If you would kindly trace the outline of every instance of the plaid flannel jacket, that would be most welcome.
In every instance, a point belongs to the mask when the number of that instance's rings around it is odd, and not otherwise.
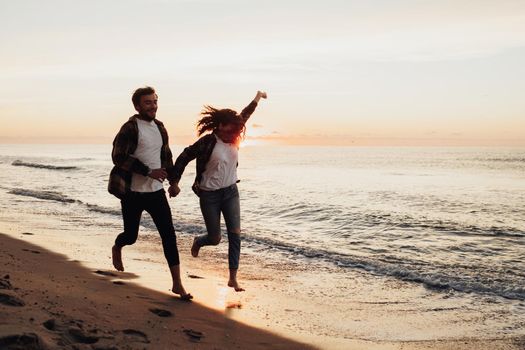
[[[132,173],[134,172],[147,176],[151,169],[132,155],[136,151],[138,140],[138,130],[137,121],[138,115],[134,115],[121,127],[113,142],[112,159],[114,166],[111,170],[108,185],[108,192],[122,199],[126,193],[130,191]],[[169,143],[167,131],[162,122],[154,119],[162,137],[161,160],[161,167],[166,169],[168,173],[168,181],[173,182],[173,160],[172,153],[169,147]]]
[[[172,172],[174,181],[178,183],[188,163],[196,158],[196,174],[195,181],[191,189],[199,196],[199,184],[202,178],[202,175],[205,170],[206,165],[212,153],[217,141],[215,135],[212,133],[203,136],[193,144],[185,148],[177,158],[173,167]],[[257,102],[253,101],[244,108],[240,114],[245,123],[248,120],[257,107]]]

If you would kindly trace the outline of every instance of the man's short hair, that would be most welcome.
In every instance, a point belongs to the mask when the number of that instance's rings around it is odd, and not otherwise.
[[[132,101],[134,106],[136,106],[140,104],[140,100],[142,96],[144,96],[154,94],[156,93],[154,88],[150,87],[151,86],[148,86],[144,87],[136,89],[132,96]]]

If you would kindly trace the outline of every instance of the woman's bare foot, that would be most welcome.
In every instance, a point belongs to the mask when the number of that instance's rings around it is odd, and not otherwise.
[[[194,298],[193,297],[190,293],[187,293],[182,285],[178,286],[173,286],[172,288],[172,292],[175,294],[179,295],[180,299],[185,301],[189,301]]]
[[[199,252],[200,248],[197,241],[197,237],[195,237],[193,241],[193,243],[191,249],[191,255],[194,257],[198,257]]]
[[[240,286],[237,281],[238,280],[234,280],[230,279],[228,282],[228,286],[234,288],[235,291],[238,292],[245,291],[245,289]]]
[[[175,294],[179,295],[180,299],[185,301],[189,301],[194,298],[191,294],[187,293],[183,286],[181,279],[180,272],[180,265],[178,264],[179,265],[174,265],[170,266],[170,271],[172,278],[173,282],[172,287],[172,292]]]
[[[112,259],[113,265],[117,271],[124,271],[121,254],[121,248],[120,248],[115,245],[112,248]]]
[[[229,271],[229,280],[227,285],[230,287],[235,288],[233,289],[237,292],[245,291],[245,289],[240,286],[237,281],[237,275],[238,269],[234,269],[230,268]]]

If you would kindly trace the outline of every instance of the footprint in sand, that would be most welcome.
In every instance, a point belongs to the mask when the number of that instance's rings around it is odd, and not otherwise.
[[[70,327],[67,332],[68,334],[68,338],[70,338],[73,342],[77,343],[88,344],[93,344],[99,341],[99,337],[87,335],[84,331],[79,328],[74,327]]]
[[[97,274],[105,276],[117,277],[117,275],[113,273],[108,271],[96,270],[97,271],[93,271]]]
[[[149,309],[149,311],[161,317],[170,317],[173,315],[172,312],[171,312],[167,310],[155,308],[151,308],[153,309]]]
[[[190,274],[189,273],[188,278],[197,279],[203,279],[205,278],[197,275]]]
[[[125,282],[121,281],[114,281],[111,283],[118,285],[125,285]]]
[[[33,333],[25,333],[21,334],[11,335],[0,337],[0,349],[27,349],[42,350],[46,348],[41,340],[37,334]]]
[[[132,329],[126,329],[122,331],[122,332],[128,340],[133,341],[135,341],[145,343],[150,343],[150,342],[146,334],[140,331]]]
[[[56,329],[56,321],[53,319],[49,319],[43,323],[43,326],[47,329],[53,331]]]
[[[41,252],[36,250],[22,249],[24,251],[30,252],[36,254],[41,254]]]
[[[193,330],[194,329],[184,329],[183,332],[188,336],[191,341],[196,342],[200,341],[204,336],[204,335],[202,332]]]
[[[8,295],[9,294],[0,293],[0,304],[2,304],[10,306],[16,306],[20,307],[25,305],[24,301],[14,296]]]
[[[242,308],[242,304],[241,302],[231,301],[233,302],[229,302],[226,304],[226,308],[231,309],[240,309]]]
[[[12,286],[9,280],[5,279],[0,279],[0,289],[6,289],[11,290],[12,288]]]

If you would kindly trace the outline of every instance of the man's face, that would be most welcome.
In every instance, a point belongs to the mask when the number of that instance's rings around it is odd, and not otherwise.
[[[149,120],[153,120],[156,116],[158,96],[154,94],[147,95],[141,96],[139,104],[134,107],[140,115]]]

